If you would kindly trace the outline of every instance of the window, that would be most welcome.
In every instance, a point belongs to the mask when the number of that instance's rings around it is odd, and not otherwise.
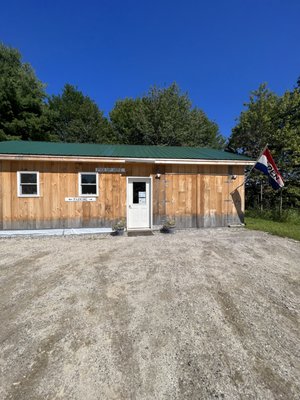
[[[146,182],[133,182],[133,204],[145,204],[146,202]]]
[[[20,171],[17,173],[18,187],[18,197],[39,197],[39,172],[25,171]]]
[[[98,174],[96,173],[79,173],[79,195],[82,196],[98,196]]]

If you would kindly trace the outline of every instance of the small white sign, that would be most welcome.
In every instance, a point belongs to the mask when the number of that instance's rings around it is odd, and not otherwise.
[[[139,198],[145,198],[146,196],[146,192],[139,191],[138,194]]]
[[[125,168],[96,168],[95,171],[99,173],[124,173],[126,172]]]
[[[91,202],[96,201],[96,198],[94,197],[65,197],[65,201],[68,202]]]
[[[146,204],[146,198],[140,197],[139,200],[139,204]]]

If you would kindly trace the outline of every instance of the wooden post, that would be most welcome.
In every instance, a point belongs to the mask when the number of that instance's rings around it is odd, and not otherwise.
[[[282,216],[282,205],[283,201],[282,196],[282,188],[280,188],[280,196],[279,209],[279,213],[281,219]]]
[[[263,209],[263,182],[261,179],[260,190],[260,210],[262,213]]]

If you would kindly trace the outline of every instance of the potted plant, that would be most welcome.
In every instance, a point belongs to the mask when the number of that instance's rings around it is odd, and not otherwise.
[[[174,233],[176,226],[176,224],[175,219],[170,218],[166,218],[165,222],[163,224],[161,231],[164,233]]]
[[[113,233],[115,236],[119,236],[124,234],[124,232],[126,225],[126,220],[125,218],[121,218],[123,219],[117,221],[112,227]]]

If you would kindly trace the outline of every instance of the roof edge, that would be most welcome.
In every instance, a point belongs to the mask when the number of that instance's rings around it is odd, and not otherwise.
[[[0,160],[7,160],[16,161],[20,160],[37,161],[48,161],[71,162],[95,162],[118,163],[138,163],[169,164],[212,165],[253,165],[256,161],[249,159],[250,160],[238,159],[225,160],[223,159],[183,159],[151,158],[141,158],[119,157],[112,157],[90,156],[63,156],[49,155],[5,154],[0,154]]]

